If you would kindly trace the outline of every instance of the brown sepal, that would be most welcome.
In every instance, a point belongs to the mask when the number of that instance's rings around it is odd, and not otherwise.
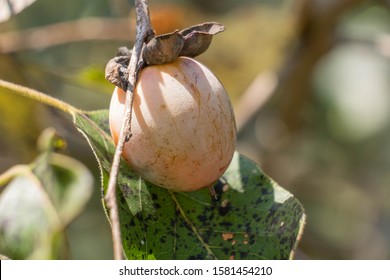
[[[172,62],[177,59],[184,45],[184,39],[182,35],[176,30],[175,32],[160,35],[155,37],[149,41],[146,45],[143,50],[143,58],[145,62],[149,65],[164,64]]]
[[[218,23],[214,22],[207,22],[202,24],[194,25],[179,32],[184,37],[185,43],[180,53],[180,57],[181,56],[195,57],[201,54],[207,50],[212,40],[213,36],[225,30],[224,26]]]
[[[125,55],[127,56],[118,56],[111,59],[107,64],[105,70],[105,78],[111,83],[126,91],[128,82],[129,72],[127,68],[129,63],[130,57],[130,56]]]

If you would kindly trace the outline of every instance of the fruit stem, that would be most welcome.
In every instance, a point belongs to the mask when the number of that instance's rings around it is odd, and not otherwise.
[[[81,111],[65,102],[60,100],[38,91],[30,88],[19,85],[6,81],[0,79],[0,89],[4,89],[13,93],[20,95],[50,106],[70,114],[74,116],[75,113]]]
[[[111,167],[109,180],[106,194],[104,198],[107,209],[108,207],[110,218],[113,242],[114,258],[117,259],[122,259],[123,255],[121,237],[118,209],[116,199],[116,188],[120,162],[123,150],[124,143],[130,140],[131,134],[131,123],[132,109],[134,97],[134,90],[136,85],[138,73],[141,69],[140,64],[142,48],[145,42],[151,39],[154,35],[150,20],[147,0],[135,0],[136,16],[136,38],[128,68],[129,70],[129,75],[126,93],[124,117],[116,149]]]

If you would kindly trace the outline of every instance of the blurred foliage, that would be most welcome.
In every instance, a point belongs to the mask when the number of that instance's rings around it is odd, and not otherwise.
[[[0,5],[2,8],[0,11],[0,22],[6,21],[7,20],[12,16],[20,12],[27,7],[32,4],[35,0],[0,0]]]
[[[67,238],[64,231],[67,225],[82,211],[92,192],[93,179],[88,169],[76,160],[53,151],[64,147],[65,142],[57,135],[53,129],[44,130],[38,142],[41,153],[34,162],[28,165],[15,165],[0,176],[0,250],[3,254],[12,259],[60,259],[67,258]]]
[[[278,86],[268,102],[259,107],[239,133],[239,151],[256,161],[275,180],[297,196],[305,207],[308,218],[298,257],[305,258],[344,259],[390,259],[390,175],[390,118],[389,114],[390,16],[388,1],[350,0],[210,1],[188,1],[149,0],[153,24],[160,33],[207,21],[219,21],[227,27],[225,32],[215,37],[208,52],[198,58],[215,72],[230,93],[235,107],[239,107],[248,87],[257,76],[270,71],[279,74]],[[131,44],[134,34],[128,34],[129,40],[95,41],[82,41],[45,48],[6,53],[0,52],[0,78],[22,84],[49,93],[81,108],[88,109],[107,108],[112,87],[104,82],[104,64],[114,55],[118,46]],[[35,141],[43,127],[54,126],[68,142],[68,153],[86,164],[97,175],[96,163],[87,150],[87,146],[74,129],[62,120],[62,116],[41,105],[0,93],[0,167],[2,171],[16,163],[29,162],[36,156]],[[0,39],[3,33],[89,17],[134,18],[127,0],[103,0],[61,1],[39,0],[13,18],[0,24]],[[76,258],[111,258],[110,239],[107,223],[99,205],[99,187],[97,183],[94,196],[86,211],[69,228],[72,256]],[[329,13],[333,5],[342,8]],[[95,235],[85,234],[92,231]]]

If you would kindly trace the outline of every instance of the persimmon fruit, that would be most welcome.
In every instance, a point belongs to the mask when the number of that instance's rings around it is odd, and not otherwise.
[[[130,167],[146,180],[161,187],[176,191],[191,191],[210,186],[220,178],[231,162],[236,147],[236,130],[234,114],[229,97],[221,83],[211,71],[202,64],[191,58],[179,57],[173,63],[145,67],[141,70],[135,91],[131,125],[132,137],[124,144],[123,157]],[[116,145],[118,141],[124,112],[125,92],[116,86],[111,99],[109,114],[109,120],[111,135]]]

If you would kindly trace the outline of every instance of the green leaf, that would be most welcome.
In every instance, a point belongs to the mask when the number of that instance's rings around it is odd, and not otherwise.
[[[1,194],[0,199],[0,251],[15,259],[25,259],[32,255],[39,248],[40,252],[37,258],[48,258],[51,254],[52,235],[60,226],[60,222],[53,206],[50,200],[39,181],[32,172],[26,172],[26,174],[19,174],[9,183]]]
[[[76,112],[74,120],[76,126],[85,137],[90,145],[94,153],[99,164],[102,178],[101,178],[104,191],[106,190],[113,156],[115,149],[113,142],[109,134],[108,119],[108,110],[100,110],[102,111],[86,112]],[[121,190],[126,207],[132,214],[136,214],[145,208],[151,207],[151,199],[145,183],[138,175],[128,168],[124,162],[121,162],[119,175],[118,176],[118,185]]]
[[[305,217],[303,207],[296,198],[265,175],[258,166],[243,156],[236,153],[228,170],[214,187],[216,194],[215,199],[207,189],[186,193],[177,193],[153,185],[143,180],[122,162],[118,182],[121,192],[117,193],[124,251],[127,259],[288,259],[292,257],[304,225]],[[87,139],[91,146],[101,167],[103,187],[106,190],[111,162],[115,148],[109,134],[107,109],[93,112],[75,113],[75,124]]]
[[[64,248],[66,238],[64,234],[65,227],[82,211],[92,192],[93,179],[88,169],[78,161],[52,151],[53,147],[49,145],[32,164],[28,165],[15,166],[0,176],[0,186],[3,186],[0,195],[0,251],[13,259],[54,259],[66,257]],[[54,131],[50,129],[45,131],[42,135],[49,134],[49,139],[54,139]],[[50,141],[53,145],[57,141]]]
[[[176,193],[153,185],[145,181],[121,162],[118,180],[119,191],[117,195],[123,246],[127,259],[285,259],[292,258],[304,226],[305,218],[303,207],[293,195],[266,176],[258,166],[240,154],[236,153],[227,171],[214,187],[216,196],[211,195],[208,189],[187,193]],[[74,118],[74,123],[90,144],[100,166],[103,192],[107,190],[108,178],[115,148],[109,134],[108,117],[108,110],[84,112],[70,105],[39,92],[0,80],[0,88],[28,97],[69,113]]]

